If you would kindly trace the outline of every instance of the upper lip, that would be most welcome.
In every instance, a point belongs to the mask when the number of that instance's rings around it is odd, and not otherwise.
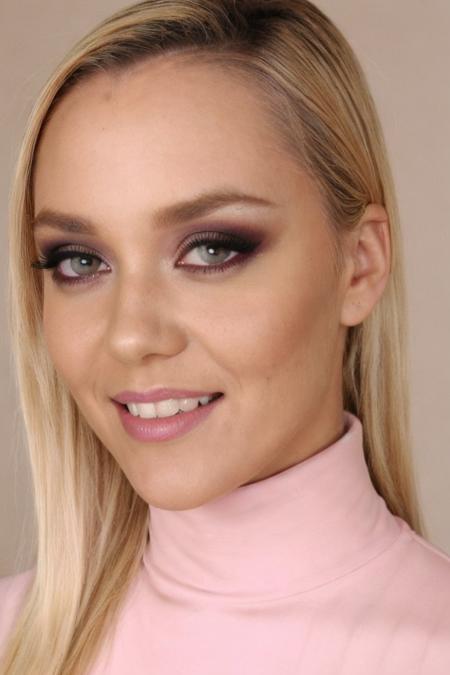
[[[127,390],[120,392],[113,397],[114,400],[120,403],[125,404],[133,402],[138,403],[155,402],[167,399],[198,398],[205,396],[210,396],[218,392],[209,392],[178,389],[162,388],[157,388],[141,392],[135,392]]]

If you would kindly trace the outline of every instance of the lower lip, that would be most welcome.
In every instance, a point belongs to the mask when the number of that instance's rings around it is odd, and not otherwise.
[[[176,438],[185,434],[206,419],[223,399],[225,395],[222,395],[206,405],[200,405],[192,411],[184,412],[171,416],[162,418],[146,419],[132,415],[126,407],[116,401],[113,402],[117,409],[124,428],[130,436],[139,441],[162,441]]]

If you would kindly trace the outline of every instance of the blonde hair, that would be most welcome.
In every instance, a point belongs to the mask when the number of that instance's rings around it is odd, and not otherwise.
[[[30,266],[35,253],[30,223],[33,215],[32,175],[33,163],[40,134],[60,98],[85,78],[99,72],[121,72],[144,58],[177,53],[217,64],[254,81],[278,131],[281,144],[310,172],[321,191],[335,245],[337,272],[342,264],[342,235],[352,230],[369,203],[381,203],[388,213],[391,242],[391,271],[384,293],[366,321],[348,329],[343,365],[344,407],[359,417],[363,426],[364,450],[372,482],[392,513],[404,519],[417,533],[425,536],[416,491],[411,452],[407,366],[407,314],[401,234],[395,194],[381,127],[366,79],[349,44],[334,24],[308,0],[148,0],[121,10],[95,28],[73,47],[44,87],[31,114],[16,168],[10,215],[10,327],[34,481],[38,537],[36,573],[7,648],[1,672],[10,675],[73,675],[86,672],[113,624],[126,591],[137,570],[148,535],[148,506],[135,492],[113,458],[87,424],[50,361],[42,333],[42,278]]]

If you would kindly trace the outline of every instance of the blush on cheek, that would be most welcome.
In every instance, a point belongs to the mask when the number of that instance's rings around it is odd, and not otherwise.
[[[61,313],[49,303],[46,307],[44,303],[43,324],[43,333],[49,356],[59,376],[71,392],[75,392],[80,387],[90,371],[87,361],[87,352],[80,327],[74,326],[72,318],[66,316],[66,312]]]
[[[278,278],[274,273],[272,288],[255,298],[255,294],[241,297],[238,316],[228,322],[229,326],[236,325],[235,333],[228,327],[227,331],[228,341],[221,342],[223,350],[228,352],[230,361],[228,366],[244,384],[255,384],[255,394],[269,404],[278,407],[282,396],[284,400],[292,396],[299,405],[299,409],[321,396],[328,385],[335,367],[338,332],[336,309],[337,300],[335,291],[332,286],[332,279],[323,274],[321,282],[312,282],[316,275],[304,265],[300,270],[288,275],[280,270]]]

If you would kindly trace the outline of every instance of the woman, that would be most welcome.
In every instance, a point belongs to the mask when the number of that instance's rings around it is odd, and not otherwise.
[[[383,137],[365,78],[347,42],[333,24],[308,0],[150,0],[123,10],[96,28],[71,51],[48,82],[33,110],[18,163],[10,235],[11,326],[35,486],[39,541],[35,568],[1,581],[3,673],[206,675],[304,673],[359,675],[413,673],[440,675],[450,672],[450,558],[424,538],[410,455],[403,257],[396,203]]]

